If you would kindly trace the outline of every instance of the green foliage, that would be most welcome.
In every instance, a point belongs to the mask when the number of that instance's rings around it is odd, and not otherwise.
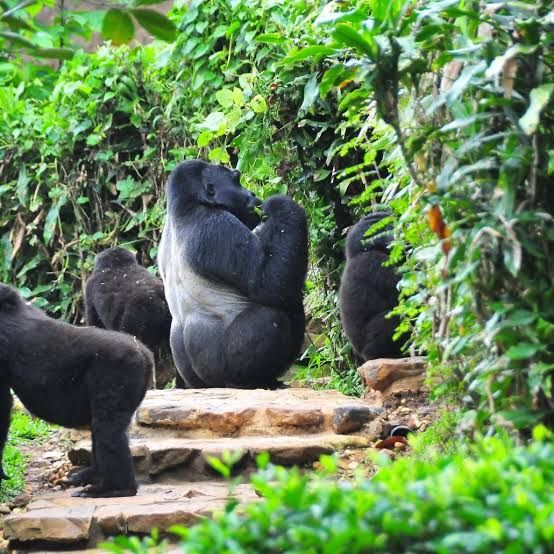
[[[135,32],[134,19],[155,38],[166,41],[174,41],[176,34],[176,28],[173,22],[160,13],[151,9],[137,8],[143,4],[159,4],[163,0],[131,0],[108,10],[95,10],[89,11],[67,10],[63,3],[58,7],[52,8],[52,2],[47,0],[3,0],[0,4],[0,60],[15,61],[22,53],[39,58],[63,60],[70,59],[75,51],[74,38],[79,37],[88,40],[93,31],[101,31],[103,39],[112,41],[114,45],[126,44],[134,38]],[[16,66],[10,63],[0,65],[0,73],[5,73]],[[50,20],[46,25],[44,20]]]
[[[405,458],[384,467],[370,480],[336,481],[331,474],[334,466],[331,458],[321,459],[326,472],[319,475],[302,475],[299,471],[269,466],[252,477],[252,484],[262,496],[259,501],[237,509],[232,505],[212,521],[205,520],[190,528],[174,529],[182,538],[182,547],[189,553],[263,553],[267,552],[306,553],[354,553],[375,552],[398,553],[432,552],[437,553],[550,552],[554,539],[554,444],[545,428],[536,429],[536,442],[526,446],[516,446],[506,438],[483,439],[469,449],[437,458],[433,463]],[[145,552],[156,541],[119,538],[117,543],[103,546],[113,552]]]
[[[374,130],[371,137],[354,146],[365,151],[364,160],[382,159],[389,172],[384,181],[382,198],[399,216],[392,259],[405,260],[402,285],[404,298],[396,312],[405,319],[398,330],[410,331],[414,345],[426,351],[441,384],[438,391],[456,393],[473,411],[474,423],[491,422],[527,429],[536,420],[550,421],[553,409],[554,331],[554,272],[552,262],[554,239],[554,206],[552,165],[554,102],[554,33],[551,1],[532,1],[502,4],[487,1],[481,9],[462,1],[375,0],[367,3],[354,1],[328,5],[319,20],[329,35],[326,43],[294,51],[285,58],[287,65],[324,58],[328,68],[321,76],[320,86],[328,94],[348,82],[351,89],[338,103],[346,122]],[[359,197],[362,201],[372,189],[371,183]],[[429,229],[421,215],[427,214]]]
[[[16,410],[12,414],[10,429],[3,457],[3,467],[10,480],[0,481],[0,502],[5,502],[21,493],[25,485],[25,474],[28,456],[21,452],[21,446],[30,441],[43,439],[48,436],[50,429],[49,425],[41,420],[35,419],[30,417],[24,413]]]

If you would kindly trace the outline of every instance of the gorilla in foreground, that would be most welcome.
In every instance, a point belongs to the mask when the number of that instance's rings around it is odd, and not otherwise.
[[[136,337],[155,353],[157,375],[154,375],[154,386],[164,386],[175,376],[172,362],[170,372],[159,370],[168,363],[166,359],[169,355],[169,340],[171,324],[171,315],[165,298],[163,282],[138,263],[134,253],[120,247],[112,247],[99,254],[96,258],[94,271],[86,282],[85,294],[86,316],[87,325],[128,333]]]
[[[390,225],[383,229],[374,237],[365,238],[365,234],[368,229],[390,214],[383,212],[378,212],[366,216],[349,230],[346,242],[346,265],[342,276],[339,297],[341,317],[343,327],[357,358],[363,361],[384,357],[403,357],[401,348],[404,341],[394,341],[393,336],[399,321],[397,317],[388,318],[384,317],[398,304],[398,292],[397,287],[400,277],[393,267],[382,265],[388,260],[389,254],[388,246],[392,239],[392,229]]]
[[[168,214],[159,249],[158,262],[173,320],[171,330],[171,347],[176,366],[189,387],[275,387],[279,385],[277,378],[284,373],[300,353],[304,332],[303,287],[307,269],[307,226],[304,210],[288,197],[279,195],[267,199],[261,206],[264,221],[253,211],[260,202],[252,193],[241,186],[239,171],[197,160],[182,162],[171,174],[167,187]]]
[[[120,333],[85,327],[80,328],[52,319],[37,308],[25,302],[16,290],[0,283],[0,480],[7,478],[1,468],[2,456],[9,428],[12,403],[11,388],[31,413],[49,422],[71,428],[91,426],[94,464],[72,475],[68,483],[74,485],[90,485],[75,495],[91,497],[132,496],[138,491],[126,432],[132,416],[144,397],[152,369],[153,359],[151,352],[133,337]]]

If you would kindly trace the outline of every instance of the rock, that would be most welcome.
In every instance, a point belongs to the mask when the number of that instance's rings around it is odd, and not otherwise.
[[[0,504],[0,514],[4,514],[2,515],[8,514],[12,511],[11,510],[9,506],[5,504]]]
[[[138,473],[152,478],[168,471],[178,471],[190,477],[197,475],[211,476],[213,471],[208,461],[209,457],[223,458],[225,452],[241,452],[237,462],[254,466],[257,455],[263,452],[268,452],[273,462],[284,465],[299,465],[312,462],[318,459],[321,454],[330,454],[345,447],[364,448],[371,443],[371,437],[328,433],[322,434],[285,436],[224,438],[218,439],[146,438],[135,438],[130,441],[131,451]],[[83,441],[75,446],[69,453],[70,459],[77,465],[88,465],[91,459],[91,442]]]
[[[305,388],[276,390],[202,389],[149,391],[136,416],[136,421],[130,429],[130,436],[150,436],[158,438],[164,433],[174,437],[201,438],[252,435],[268,436],[331,432],[348,433],[358,431],[364,423],[372,420],[380,412],[375,407],[363,401],[329,390],[317,391]]]
[[[424,381],[425,373],[425,357],[415,357],[413,358],[391,359],[383,358],[369,361],[362,365],[358,370],[366,387],[370,389],[380,391],[385,398],[397,393],[408,392],[416,392],[421,389]]]
[[[17,508],[26,506],[30,501],[31,500],[31,496],[26,494],[23,494],[18,496],[9,503],[9,507],[13,509],[13,508]]]
[[[148,485],[140,487],[138,495],[134,497],[92,499],[46,495],[30,503],[26,512],[6,517],[4,521],[4,535],[8,540],[26,541],[42,541],[48,543],[68,543],[91,541],[96,542],[113,534],[149,533],[155,526],[162,531],[175,524],[188,525],[199,519],[224,508],[228,500],[228,484],[224,483],[204,482],[206,483],[184,483],[177,485]],[[240,502],[250,502],[258,500],[254,491],[249,485],[239,485],[233,489],[232,498]]]
[[[84,505],[67,508],[60,508],[56,507],[45,509],[39,509],[8,516],[4,519],[4,537],[9,540],[28,541],[44,541],[62,543],[68,543],[77,542],[88,539],[95,506]]]
[[[358,431],[367,423],[373,419],[374,413],[369,411],[366,406],[346,406],[344,407],[340,407],[335,410],[332,422],[334,431],[340,434],[346,434]]]

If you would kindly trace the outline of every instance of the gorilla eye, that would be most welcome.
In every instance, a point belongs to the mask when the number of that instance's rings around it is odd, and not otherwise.
[[[215,195],[215,187],[212,183],[208,183],[206,188],[208,195],[213,196]]]

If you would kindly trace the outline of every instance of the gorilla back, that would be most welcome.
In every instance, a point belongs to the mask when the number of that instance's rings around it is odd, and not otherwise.
[[[304,210],[287,196],[275,196],[263,202],[262,211],[266,218],[262,223],[252,210],[260,201],[241,185],[238,171],[196,160],[182,163],[171,174],[167,189],[168,213],[159,249],[158,261],[172,317],[171,346],[176,366],[189,387],[272,387],[299,354],[304,334],[303,288],[307,267],[307,228]]]
[[[80,328],[50,318],[37,308],[26,303],[14,289],[0,283],[0,463],[9,425],[11,405],[11,387],[30,412],[47,421],[67,427],[91,426],[94,463],[87,473],[87,478],[74,484],[93,484],[82,492],[82,496],[127,496],[136,494],[137,487],[126,432],[132,415],[144,397],[153,364],[153,356],[147,348],[131,336],[93,328]]]
[[[341,317],[343,327],[357,357],[363,361],[383,357],[402,357],[401,348],[403,341],[393,341],[394,330],[399,322],[397,317],[386,318],[386,316],[398,303],[397,285],[400,277],[393,268],[382,264],[388,260],[388,245],[392,239],[392,235],[390,225],[373,238],[363,238],[366,232],[371,226],[390,214],[384,213],[374,213],[365,217],[350,229],[346,243],[346,265],[342,276],[339,297]]]
[[[138,263],[134,253],[120,247],[111,247],[98,254],[93,272],[86,283],[86,319],[88,325],[127,333],[135,336],[154,352],[156,361],[155,385],[165,386],[176,374],[171,362],[168,364],[171,316],[165,297],[163,282]]]

